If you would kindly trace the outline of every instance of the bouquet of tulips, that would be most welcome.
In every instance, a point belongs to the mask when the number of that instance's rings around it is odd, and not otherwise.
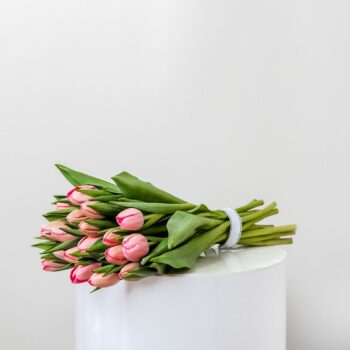
[[[45,271],[58,271],[71,269],[70,278],[73,284],[87,282],[97,289],[114,285],[122,280],[134,281],[148,276],[179,272],[192,268],[205,251],[215,245],[221,245],[228,239],[231,222],[224,210],[211,210],[205,204],[196,205],[176,197],[126,172],[121,173],[113,177],[114,184],[60,165],[55,165],[74,187],[65,195],[54,195],[56,209],[43,215],[49,221],[41,227],[39,238],[42,242],[32,245],[41,249],[42,266]],[[290,236],[295,234],[296,225],[278,226],[259,224],[264,219],[278,213],[275,202],[260,209],[265,203],[261,200],[253,200],[247,204],[235,209],[240,218],[241,230],[238,245],[249,246],[266,246],[292,243]]]

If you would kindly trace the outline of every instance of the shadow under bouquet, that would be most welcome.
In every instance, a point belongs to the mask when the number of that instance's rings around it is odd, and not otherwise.
[[[135,281],[148,276],[181,272],[192,268],[199,257],[204,256],[206,251],[214,246],[229,249],[237,245],[244,246],[267,246],[293,243],[291,236],[295,234],[296,225],[277,226],[260,224],[263,219],[279,213],[275,202],[263,207],[265,201],[256,199],[236,209],[226,208],[219,210],[211,210],[204,204],[196,205],[176,197],[126,172],[121,173],[113,177],[114,184],[57,164],[57,168],[74,187],[65,195],[55,195],[54,204],[57,209],[42,215],[49,221],[40,228],[39,243],[32,245],[41,249],[42,268],[46,271],[58,271],[71,269],[70,278],[73,284],[87,282],[97,289],[114,285],[123,280]]]

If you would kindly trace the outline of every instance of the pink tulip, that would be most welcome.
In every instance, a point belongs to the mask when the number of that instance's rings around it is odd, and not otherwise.
[[[101,229],[92,225],[89,224],[85,222],[80,222],[78,226],[80,232],[87,236],[92,237],[99,237],[98,233]]]
[[[102,266],[101,265],[100,263],[94,263],[89,265],[83,266],[84,265],[79,265],[75,267],[71,270],[70,277],[71,282],[75,284],[86,282],[88,281],[93,274],[93,272],[92,271]]]
[[[75,263],[80,259],[71,254],[76,252],[79,251],[76,246],[65,251],[63,250],[57,251],[52,253],[56,256],[56,257],[60,259],[74,264]]]
[[[139,268],[141,264],[133,262],[126,265],[120,270],[119,275],[119,276],[122,280],[127,273]],[[139,279],[137,279],[126,279],[129,281],[135,281]]]
[[[118,234],[113,232],[114,229],[113,228],[109,230],[108,230],[103,237],[103,241],[102,241],[105,245],[112,246],[120,245],[122,240],[122,236]]]
[[[149,251],[149,245],[146,237],[141,234],[137,233],[133,234],[132,234],[125,237],[122,244],[123,246],[123,252],[126,258],[130,261],[137,262],[143,257],[147,255]]]
[[[44,271],[54,271],[59,269],[65,266],[65,264],[59,263],[57,263],[53,261],[48,259],[43,259],[41,263],[42,263],[42,267]]]
[[[128,262],[128,259],[126,259],[123,253],[123,247],[119,245],[117,246],[111,247],[106,250],[105,252],[105,256],[106,260],[112,264],[121,265],[123,265]]]
[[[82,186],[77,186],[70,190],[67,194],[67,196],[70,202],[76,204],[80,204],[91,199],[92,197],[83,193],[79,192],[79,190],[91,190],[96,189],[96,187],[88,185],[84,185]]]
[[[59,202],[57,202],[56,205],[55,204],[57,210],[64,209],[68,209],[73,207],[67,203]]]
[[[86,253],[89,248],[97,241],[99,240],[99,237],[92,237],[86,236],[79,241],[77,246],[80,252],[82,253]]]
[[[60,242],[64,242],[76,239],[76,237],[63,231],[62,229],[68,229],[69,227],[62,221],[52,221],[43,225],[40,230],[40,234],[44,237],[51,240]]]
[[[76,247],[74,247],[69,249],[64,252],[64,260],[68,261],[69,262],[74,264],[75,263],[79,260],[79,258],[73,255],[70,254],[74,253],[79,252],[78,248]]]
[[[128,208],[119,213],[116,217],[116,220],[118,224],[123,230],[130,231],[134,231],[138,230],[143,226],[144,222],[144,218],[142,213],[140,210],[133,208]]]
[[[75,209],[66,216],[67,221],[71,224],[77,223],[87,219],[87,218],[81,210],[77,209]]]
[[[120,279],[117,273],[109,274],[111,275],[106,276],[105,277],[103,273],[94,273],[89,280],[88,283],[93,286],[102,288],[111,286],[117,284],[120,280]]]
[[[58,259],[63,260],[65,260],[64,254],[65,252],[64,250],[60,250],[60,251],[53,252],[53,256],[54,254]]]
[[[80,209],[81,211],[87,218],[95,220],[102,219],[104,218],[103,215],[102,215],[95,210],[89,207],[89,205],[91,205],[99,203],[100,202],[94,201],[89,201],[85,202],[80,205]]]

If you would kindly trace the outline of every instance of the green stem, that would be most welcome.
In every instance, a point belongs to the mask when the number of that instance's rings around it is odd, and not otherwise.
[[[295,235],[297,233],[294,231],[285,231],[287,232],[277,233],[268,234],[261,236],[257,236],[245,238],[240,239],[240,243],[245,244],[245,243],[262,241],[274,239],[278,239],[282,237],[287,236]]]
[[[242,229],[244,231],[248,228],[252,226],[256,223],[263,220],[264,219],[270,216],[271,216],[275,215],[279,213],[278,209],[274,209],[269,212],[265,213],[265,214],[260,216],[255,219],[250,221],[243,224]]]
[[[237,212],[239,213],[244,212],[256,207],[260,206],[264,204],[264,201],[262,200],[258,200],[254,199],[246,205],[243,206],[236,209]]]
[[[265,209],[262,209],[257,212],[247,216],[243,217],[242,220],[243,223],[254,220],[262,216],[270,211],[271,211],[276,208],[276,203],[274,202],[272,203],[264,208]]]
[[[263,241],[248,243],[241,243],[245,245],[256,246],[266,246],[279,245],[288,244],[292,244],[293,242],[292,238],[289,238],[285,239],[275,239]]]
[[[287,226],[269,227],[261,229],[252,230],[243,232],[242,234],[242,238],[246,238],[251,237],[260,236],[268,234],[277,233],[281,233],[285,232],[292,231],[296,230],[296,225],[285,225]]]

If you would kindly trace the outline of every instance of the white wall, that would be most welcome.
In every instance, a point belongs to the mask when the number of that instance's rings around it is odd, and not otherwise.
[[[50,194],[65,192],[69,187],[52,165],[57,162],[106,178],[125,169],[194,202],[205,202],[214,207],[241,204],[255,197],[278,201],[281,212],[274,222],[300,224],[294,247],[288,247],[288,350],[343,350],[350,348],[349,261],[349,152],[350,6],[348,1],[298,0],[294,1],[188,0],[81,1],[15,0],[0,2],[0,102],[1,216],[2,238],[0,337],[3,349],[73,349],[74,290],[64,273],[42,273],[36,250],[28,248],[42,221],[40,214],[49,209]]]

